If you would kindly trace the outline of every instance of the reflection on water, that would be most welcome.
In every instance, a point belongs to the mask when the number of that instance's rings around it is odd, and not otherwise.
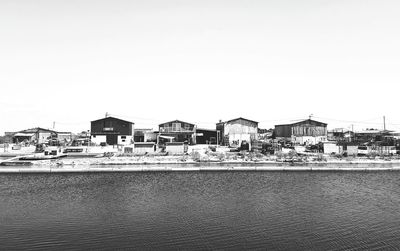
[[[159,172],[155,173],[103,173],[79,174],[0,174],[0,249],[105,249],[124,248],[147,249],[272,249],[276,250],[301,249],[305,250],[380,249],[391,249],[400,248],[400,173],[396,172]]]

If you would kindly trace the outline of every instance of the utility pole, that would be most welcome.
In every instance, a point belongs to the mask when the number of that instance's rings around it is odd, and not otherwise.
[[[53,123],[53,129],[55,129],[55,120]]]
[[[384,131],[386,131],[386,127],[385,116],[383,116],[383,119]]]
[[[351,125],[352,129],[352,135],[350,135],[351,137],[350,138],[354,137],[353,138],[353,140],[352,140],[353,142],[355,138],[354,131],[353,124]]]

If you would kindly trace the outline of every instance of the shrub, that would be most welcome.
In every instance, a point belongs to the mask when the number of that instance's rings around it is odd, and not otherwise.
[[[224,161],[225,159],[226,158],[224,153],[219,153],[217,156],[217,157],[220,161]]]
[[[212,152],[216,152],[216,146],[210,146],[208,147]]]
[[[323,154],[319,154],[316,156],[316,160],[319,161],[327,161],[324,155]]]
[[[201,159],[201,154],[199,152],[195,151],[192,153],[192,156],[193,160],[199,162]]]

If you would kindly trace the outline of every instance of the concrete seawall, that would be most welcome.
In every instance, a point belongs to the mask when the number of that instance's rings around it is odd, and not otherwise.
[[[202,167],[190,166],[178,166],[168,166],[164,167],[160,166],[106,166],[108,167],[97,166],[61,167],[43,167],[39,166],[31,167],[4,167],[0,168],[0,173],[84,173],[107,172],[185,172],[192,171],[197,172],[230,171],[400,171],[400,166],[386,166],[364,167],[336,167],[302,166],[206,166]]]

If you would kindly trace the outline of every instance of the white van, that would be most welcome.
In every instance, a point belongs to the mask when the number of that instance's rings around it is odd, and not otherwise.
[[[359,145],[357,149],[358,151],[358,155],[367,155],[368,153],[368,147],[364,145],[360,146]]]

